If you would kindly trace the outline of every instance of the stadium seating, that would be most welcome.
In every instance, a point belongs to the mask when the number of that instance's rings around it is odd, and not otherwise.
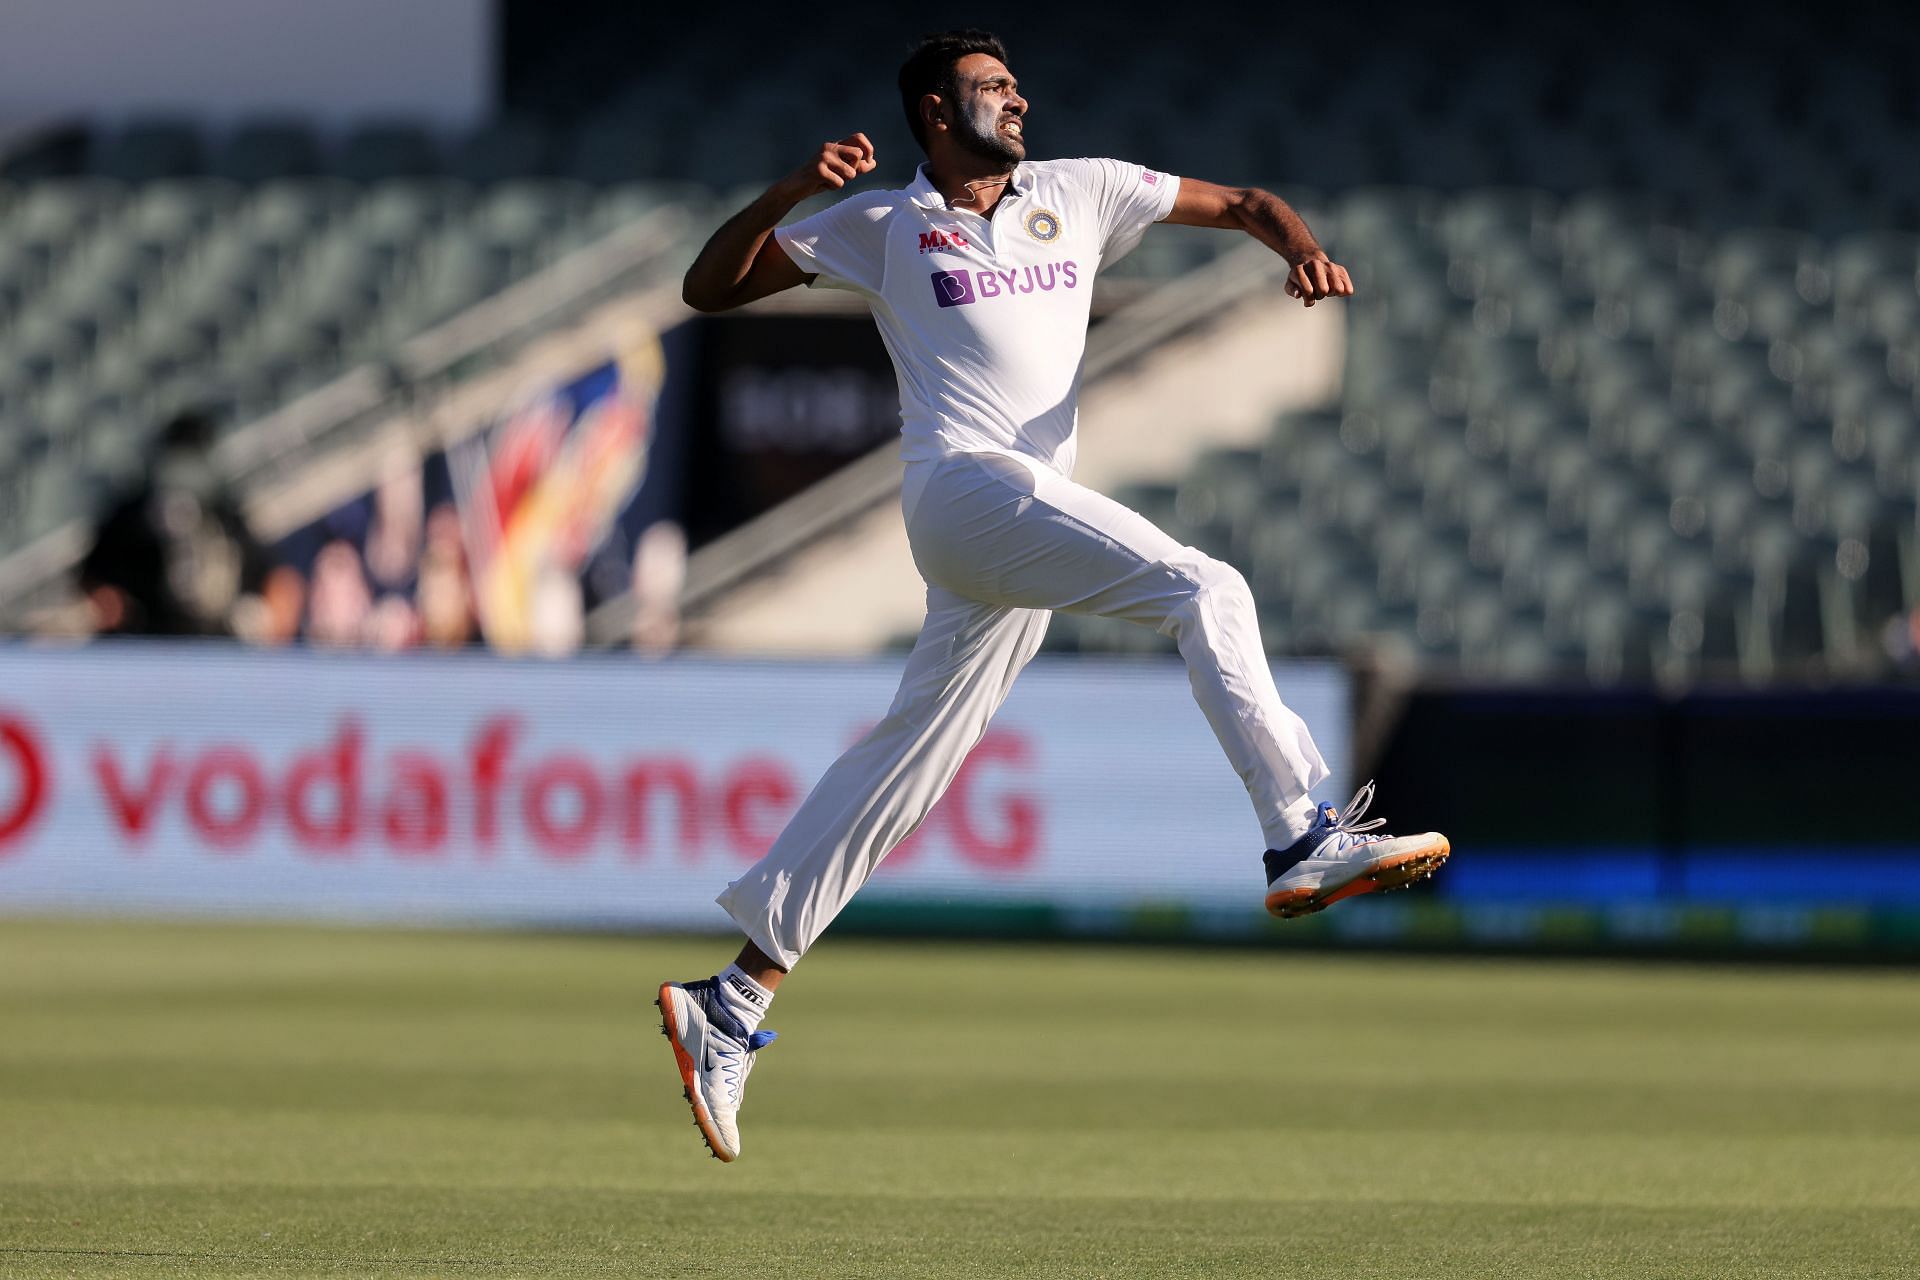
[[[1194,16],[1152,39],[1088,45],[1078,16],[1023,10],[1010,35],[1044,152],[1119,155],[1183,172],[1273,186],[1293,196],[1358,280],[1341,404],[1277,421],[1263,448],[1206,458],[1186,476],[1122,496],[1252,578],[1275,652],[1315,653],[1383,643],[1436,670],[1609,679],[1766,672],[1859,661],[1885,618],[1920,597],[1914,392],[1920,360],[1920,166],[1913,165],[1915,32],[1890,6],[1817,15],[1629,0],[1600,14],[1538,6],[1400,12],[1393,40],[1374,41],[1362,11],[1316,15],[1319,38],[1354,55],[1276,68],[1271,52],[1297,36],[1285,15]],[[300,118],[261,118],[218,130],[172,114],[95,128],[90,144],[0,177],[0,554],[138,462],[150,425],[178,403],[210,401],[233,422],[260,414],[668,200],[692,207],[700,224],[829,134],[866,128],[897,172],[912,151],[888,77],[899,53],[899,15],[882,5],[850,5],[831,42],[767,43],[766,59],[741,76],[724,31],[779,31],[791,15],[759,0],[662,26],[628,4],[581,0],[563,7],[512,6],[500,117],[460,134],[384,119],[329,133]],[[1209,260],[1225,239],[1178,228],[1150,236],[1117,273],[1172,278]],[[1062,617],[1048,643],[1067,649],[1165,648],[1161,638]]]
[[[1358,280],[1342,404],[1328,412],[1283,417],[1262,451],[1209,457],[1179,482],[1122,495],[1159,522],[1246,570],[1264,604],[1263,627],[1275,652],[1312,653],[1383,641],[1433,667],[1493,675],[1559,674],[1605,680],[1717,672],[1754,675],[1872,645],[1878,626],[1915,596],[1915,374],[1920,371],[1920,238],[1898,232],[1704,231],[1681,227],[1644,196],[1490,188],[1454,195],[1404,186],[1296,196]],[[716,198],[695,185],[410,176],[355,182],[333,177],[277,178],[248,186],[213,177],[125,184],[98,177],[32,182],[0,194],[0,414],[10,425],[0,549],[40,534],[139,462],[150,425],[175,403],[212,400],[237,422],[384,350],[571,249],[670,200],[706,205]],[[1172,277],[1207,260],[1220,238],[1174,230],[1151,238],[1119,271]],[[1156,650],[1166,642],[1132,630],[1062,618],[1048,642],[1057,648]],[[367,131],[359,163],[377,171],[380,148],[413,149],[417,135]],[[542,139],[525,133],[513,144],[534,156]]]
[[[1282,416],[1263,450],[1210,455],[1172,486],[1144,486],[1122,496],[1174,532],[1243,569],[1254,585],[1270,646],[1279,653],[1338,653],[1362,644],[1395,647],[1429,668],[1511,678],[1557,675],[1602,680],[1709,675],[1758,678],[1816,660],[1842,672],[1877,645],[1879,627],[1920,597],[1920,548],[1914,540],[1920,469],[1912,331],[1907,297],[1919,297],[1920,237],[1865,233],[1828,241],[1796,232],[1686,233],[1661,224],[1635,203],[1592,194],[1561,203],[1538,191],[1486,190],[1449,199],[1414,189],[1354,191],[1322,220],[1363,289],[1354,302],[1342,404],[1325,412]],[[1063,618],[1049,638],[1055,648],[1126,650],[1167,644],[1113,624]]]
[[[565,179],[504,177],[486,186],[451,177],[377,175],[419,163],[421,135],[408,129],[369,128],[350,142],[351,161],[366,179],[271,176],[314,168],[310,135],[277,125],[235,136],[226,154],[231,171],[259,179],[250,186],[221,177],[161,177],[133,183],[92,176],[0,186],[0,411],[9,488],[23,497],[0,505],[0,554],[87,509],[89,499],[139,465],[153,427],[186,403],[211,407],[228,425],[247,421],[354,364],[383,358],[394,346],[560,256],[671,202],[703,204],[711,197],[680,184],[633,183],[595,188]],[[171,130],[129,128],[109,153],[117,172],[149,178],[164,157],[203,154]],[[539,141],[511,135],[501,145],[524,148]]]

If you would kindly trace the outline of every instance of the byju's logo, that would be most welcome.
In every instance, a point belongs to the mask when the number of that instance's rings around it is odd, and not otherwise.
[[[966,272],[950,272],[942,271],[933,273],[931,277],[938,305],[943,308],[969,304],[975,301],[975,293],[970,274]]]
[[[1072,261],[1025,266],[1020,269],[995,269],[961,272],[940,271],[932,273],[931,278],[938,305],[943,308],[972,304],[976,301],[1078,288],[1078,265]]]

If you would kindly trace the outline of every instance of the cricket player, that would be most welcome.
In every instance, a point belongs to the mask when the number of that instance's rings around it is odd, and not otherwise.
[[[1284,290],[1307,305],[1354,292],[1347,270],[1330,261],[1295,211],[1267,191],[1224,187],[1107,159],[1027,160],[1027,108],[997,37],[969,29],[927,37],[899,71],[902,106],[927,159],[906,188],[862,193],[788,226],[776,227],[797,204],[876,169],[875,149],[863,133],[830,143],[715,232],[685,276],[684,298],[698,310],[720,312],[798,285],[853,290],[867,300],[896,369],[902,406],[903,511],[913,557],[927,584],[927,615],[889,713],[827,771],[764,858],[718,897],[747,939],[736,961],[711,979],[660,987],[660,1013],[697,1123],[714,1156],[730,1162],[741,1150],[736,1117],[756,1053],[775,1036],[759,1026],[778,985],[881,862],[930,812],[1036,650],[1054,609],[1123,619],[1171,635],[1188,667],[1194,696],[1247,789],[1265,836],[1266,909],[1285,918],[1312,912],[1351,895],[1400,887],[1431,874],[1450,853],[1439,833],[1393,838],[1360,819],[1373,795],[1369,783],[1341,811],[1310,796],[1329,773],[1302,720],[1277,696],[1247,585],[1235,569],[1177,542],[1136,512],[1073,482],[1077,401],[1094,274],[1130,250],[1153,222],[1244,230],[1292,264]]]

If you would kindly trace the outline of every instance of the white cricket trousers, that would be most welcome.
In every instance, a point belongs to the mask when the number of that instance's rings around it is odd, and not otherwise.
[[[1194,696],[1249,793],[1270,848],[1286,847],[1308,794],[1329,773],[1301,718],[1282,703],[1272,680],[1250,591],[1237,570],[1173,539],[1142,516],[1027,457],[981,451],[910,464],[902,497],[912,554],[928,586],[927,615],[888,715],[828,769],[766,855],[717,898],[751,941],[785,969],[793,966],[898,843],[913,832],[943,794],[1041,641],[1052,610],[1112,617],[1152,627],[1173,638],[1188,667]]]

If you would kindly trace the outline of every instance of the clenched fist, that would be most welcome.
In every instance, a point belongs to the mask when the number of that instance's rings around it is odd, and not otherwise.
[[[864,133],[857,133],[839,141],[824,143],[813,158],[789,175],[783,182],[796,203],[820,192],[841,188],[860,175],[870,172],[876,167],[874,146]]]
[[[1316,301],[1329,297],[1345,297],[1354,294],[1354,287],[1346,269],[1323,257],[1306,259],[1292,267],[1284,287],[1288,296],[1301,299],[1306,307],[1312,307]]]

